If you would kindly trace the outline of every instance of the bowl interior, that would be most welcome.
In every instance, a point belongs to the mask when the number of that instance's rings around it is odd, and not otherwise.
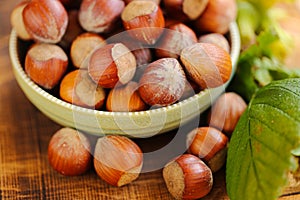
[[[89,109],[70,104],[58,98],[58,88],[51,91],[46,91],[33,82],[26,74],[22,66],[29,44],[18,39],[14,30],[12,30],[10,38],[9,48],[14,74],[19,85],[27,97],[40,111],[60,125],[75,128],[84,132],[97,135],[108,134],[117,134],[126,135],[130,137],[150,137],[159,133],[164,133],[174,129],[180,129],[180,127],[195,118],[199,117],[199,114],[209,108],[214,101],[220,94],[224,92],[230,81],[218,88],[208,89],[203,91],[189,98],[169,106],[145,111],[135,112],[112,112]],[[236,71],[236,66],[240,51],[240,37],[237,25],[234,21],[230,26],[230,30],[228,36],[231,47],[231,56],[233,67],[231,79]]]

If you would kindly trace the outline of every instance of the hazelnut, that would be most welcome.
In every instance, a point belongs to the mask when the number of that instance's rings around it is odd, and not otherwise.
[[[227,150],[227,146],[228,140],[227,136],[218,130],[214,128],[210,127],[201,127],[193,130],[187,135],[187,144],[188,152],[204,160],[213,172],[215,172],[219,170],[224,164],[226,160]]]
[[[143,164],[143,154],[140,148],[130,139],[126,137],[122,136],[117,136],[109,135],[98,139],[95,147],[94,158],[94,167],[99,177],[111,185],[120,187],[130,183],[138,178],[142,168]]]
[[[163,58],[149,64],[145,70],[144,73],[140,79],[139,84],[139,91],[140,95],[144,101],[148,104],[152,106],[166,106],[174,103],[180,99],[184,91],[186,79],[184,72],[180,64],[176,59],[172,58]]]
[[[106,97],[104,89],[100,87],[91,80],[88,74],[87,70],[80,70],[78,69],[68,73],[62,80],[60,86],[60,97],[67,102],[80,106],[84,107],[89,108],[99,109],[104,103],[105,97]]]
[[[225,36],[219,33],[208,33],[210,34],[205,34],[200,36],[198,42],[201,43],[211,43],[217,45],[225,50],[229,53],[230,53],[230,46],[228,41],[225,37]]]
[[[27,1],[22,1],[14,7],[12,13],[11,11],[10,20],[11,24],[19,38],[23,39],[24,40],[28,40],[32,39],[28,32],[27,31],[24,24],[22,13],[24,9],[28,3]]]
[[[209,0],[207,6],[205,10],[199,18],[195,21],[195,25],[198,31],[203,32],[211,32],[223,34],[227,33],[229,30],[229,26],[231,22],[235,21],[237,14],[237,5],[235,0]]]
[[[184,66],[189,77],[203,89],[217,87],[222,85],[227,82],[230,78],[232,69],[232,64],[230,55],[223,49],[213,44],[207,43],[197,43],[188,47],[187,47],[182,50],[180,58]]]
[[[209,122],[209,125],[221,130],[230,135],[234,130],[239,120],[239,119],[245,110],[246,110],[247,106],[246,102],[242,99],[242,97],[237,94],[233,92],[229,92],[222,94],[216,101],[213,105],[208,118]]]
[[[150,50],[151,49],[145,48],[141,48],[139,49],[133,50],[132,52],[136,59],[137,64],[137,68],[138,67],[149,64],[152,60],[152,54]]]
[[[146,44],[151,45],[156,43],[156,42],[163,32],[163,29],[165,25],[164,17],[162,12],[160,8],[157,4],[152,1],[132,1],[126,6],[121,15],[122,20],[124,26],[126,30],[131,30],[127,32],[134,38]]]
[[[182,23],[182,21],[176,19],[170,18],[166,17],[168,18],[165,18],[165,27],[170,27],[170,26],[175,24]]]
[[[135,57],[136,58],[137,66],[139,66],[147,64],[152,61],[152,54],[149,48],[145,47],[141,42],[137,41],[130,36],[127,31],[125,31],[123,32],[113,36],[108,39],[108,43],[121,43],[125,45],[132,53]]]
[[[70,56],[73,64],[76,68],[80,68],[87,69],[90,56],[95,50],[105,45],[106,43],[104,39],[100,36],[96,34],[92,33],[83,33],[75,38],[72,43],[70,51]]]
[[[62,175],[71,176],[81,175],[90,169],[91,165],[92,158],[90,152],[91,148],[90,143],[86,136],[81,133],[80,132],[70,128],[62,128],[55,133],[51,138],[48,148],[48,158],[49,162],[53,169],[54,169]]]
[[[53,44],[39,43],[41,44],[35,44],[31,47],[27,53],[25,60],[25,70],[28,76],[36,83],[46,89],[51,89],[55,87],[59,82],[65,73],[68,65],[68,58],[64,51],[58,46]]]
[[[117,85],[118,86],[124,85],[130,81],[133,77],[135,73],[136,69],[136,60],[134,56],[126,46],[121,43],[117,43],[115,44],[108,44],[96,50],[91,56],[88,67],[88,71],[91,78],[100,86],[107,88],[112,88]]]
[[[175,19],[182,20],[180,21],[194,20],[198,18],[201,15],[205,9],[207,5],[209,0],[163,0],[164,5],[168,15],[172,16]]]
[[[106,104],[106,108],[108,111],[127,112],[140,111],[144,110],[148,107],[147,106],[143,101],[139,95],[138,90],[138,83],[134,82],[130,82],[125,85],[125,86],[113,88],[109,93],[107,99]]]
[[[106,32],[111,30],[119,17],[125,6],[125,3],[121,0],[83,0],[80,7],[79,14],[79,21],[81,25],[86,31],[100,33]]]
[[[169,26],[167,30],[165,30],[162,36],[158,42],[156,46],[156,56],[159,58],[169,57],[174,58],[178,58],[180,54],[182,49],[191,45],[197,42],[197,38],[195,32],[190,28],[182,23],[179,23]]]
[[[203,197],[207,195],[211,191],[213,183],[213,178],[212,173],[208,166],[199,158],[193,155],[189,154],[185,154],[180,156],[173,161],[169,162],[163,169],[163,177],[168,190],[172,196],[176,199],[198,199]]]
[[[22,14],[25,27],[27,31],[33,39],[39,42],[50,43],[58,43],[62,38],[66,31],[68,23],[68,16],[67,12],[62,4],[59,0],[30,0],[24,9]]]

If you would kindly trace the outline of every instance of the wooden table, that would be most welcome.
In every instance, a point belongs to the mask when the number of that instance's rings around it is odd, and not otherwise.
[[[8,42],[10,31],[9,15],[13,7],[18,1],[10,0],[0,0],[0,18],[1,22],[0,29],[0,199],[108,199],[156,199],[172,199],[166,188],[161,175],[161,170],[153,172],[141,174],[138,180],[127,186],[120,188],[110,186],[100,179],[93,170],[81,176],[73,177],[66,177],[61,175],[56,172],[49,166],[47,158],[47,148],[51,135],[61,127],[46,117],[29,102],[19,87],[13,75],[8,50]],[[215,183],[213,190],[205,199],[228,199],[225,189],[224,170],[222,170],[214,175]],[[148,139],[143,139],[138,141],[142,148],[146,149],[154,143],[158,141],[166,141],[175,134],[170,133]],[[293,190],[287,192],[287,194],[280,199],[293,200],[300,199],[300,194]]]

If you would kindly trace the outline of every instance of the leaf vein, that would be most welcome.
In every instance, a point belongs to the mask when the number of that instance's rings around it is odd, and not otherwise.
[[[260,143],[272,153],[277,157],[281,159],[281,160],[285,162],[286,160],[282,157],[277,154],[276,150],[272,149],[271,147],[261,140],[260,141],[257,137],[253,136],[250,138],[257,141]]]
[[[255,190],[256,194],[259,189],[257,188],[261,188],[260,181],[258,181],[259,179],[259,172],[258,174],[257,168],[255,162],[252,161],[254,161],[253,148],[251,138],[251,124],[250,126],[251,121],[249,120],[248,126],[249,142],[250,147],[251,151],[250,150],[251,156],[251,163],[253,167],[254,174],[258,187],[255,188],[256,192]],[[247,178],[248,180],[249,174],[248,172]],[[250,164],[249,167],[250,169]]]
[[[280,89],[284,90],[289,93],[299,98],[300,96],[300,94],[299,94],[296,92],[292,90],[287,87],[285,87],[281,85],[271,85],[273,86],[269,86],[268,89],[268,90],[273,88],[276,89]]]
[[[249,117],[250,120],[256,121],[260,122],[260,123],[271,131],[275,133],[277,134],[275,135],[277,135],[284,139],[290,143],[293,143],[294,141],[294,139],[292,138],[287,137],[287,135],[277,130],[276,130],[272,127],[268,125],[269,124],[265,122],[253,117]]]
[[[300,120],[297,119],[293,117],[283,110],[268,103],[255,103],[257,104],[252,104],[252,106],[249,113],[249,117],[251,114],[251,109],[253,109],[253,106],[264,107],[264,106],[272,108],[276,110],[283,115],[292,120],[298,124],[300,124]]]

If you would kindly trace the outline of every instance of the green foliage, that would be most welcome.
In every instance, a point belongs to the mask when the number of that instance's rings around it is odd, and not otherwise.
[[[287,79],[278,81],[274,81],[270,84],[258,90],[250,102],[248,108],[241,118],[232,136],[230,143],[226,167],[226,179],[227,191],[231,200],[238,200],[242,199],[251,200],[274,200],[278,198],[287,182],[287,172],[297,169],[297,163],[292,154],[299,153],[300,141],[300,78],[294,79]]]
[[[278,43],[278,41],[282,41],[276,31],[270,30],[262,31],[257,37],[255,43],[250,46],[245,50],[241,52],[238,63],[238,68],[235,76],[230,85],[230,90],[233,90],[241,95],[247,101],[249,101],[258,89],[268,84],[274,80],[279,80],[289,78],[295,78],[300,77],[300,69],[288,69],[281,63],[285,54],[281,52],[287,52],[286,48]]]

